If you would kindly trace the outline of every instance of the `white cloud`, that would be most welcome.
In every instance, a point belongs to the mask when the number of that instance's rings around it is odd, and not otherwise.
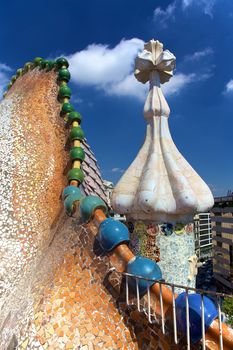
[[[79,104],[83,103],[83,99],[79,97],[73,96],[72,99],[73,104],[74,103],[78,103]]]
[[[182,4],[184,8],[185,8],[191,5],[194,1],[194,0],[182,0]],[[197,1],[198,1],[200,0],[195,0]]]
[[[136,97],[141,100],[144,101],[146,97],[149,88],[148,84],[142,84],[138,82],[135,78],[133,74],[127,76],[124,80],[113,86],[111,90],[108,91],[109,94],[121,96],[129,96]],[[162,89],[165,96],[168,96],[179,93],[186,85],[194,81],[195,74],[186,75],[182,73],[178,73],[172,77],[169,82],[162,85]]]
[[[167,27],[167,22],[170,20],[175,20],[176,15],[175,13],[177,9],[181,6],[184,11],[191,7],[192,6],[198,6],[200,10],[211,17],[213,17],[213,10],[216,0],[174,0],[164,9],[159,6],[159,7],[155,8],[154,13],[154,20],[159,22],[159,24],[163,27]]]
[[[107,46],[108,45],[96,44],[89,45],[86,49],[68,56],[70,64],[70,69],[73,81],[85,85],[93,85],[106,88],[108,84],[117,83],[123,80],[133,68],[134,64],[134,59],[138,52],[138,51],[143,49],[144,43],[142,40],[135,38],[128,40],[123,40],[112,49]]]
[[[124,39],[114,47],[110,49],[108,45],[96,44],[91,44],[85,49],[79,52],[77,52],[67,57],[69,60],[71,73],[73,82],[83,85],[93,86],[104,91],[108,95],[128,96],[132,96],[143,99],[145,90],[144,86],[136,81],[132,74],[135,58],[138,52],[142,50],[144,46],[144,42],[138,38],[134,38],[129,40]]]
[[[170,95],[179,93],[186,85],[191,83],[194,81],[195,81],[196,74],[193,73],[191,74],[186,75],[182,73],[178,73],[172,78],[171,78],[169,82],[162,85],[162,89],[165,95],[168,96]]]
[[[143,49],[144,42],[138,38],[134,38],[129,40],[124,39],[114,47],[110,49],[107,45],[97,44],[90,45],[85,49],[68,56],[72,78],[73,82],[81,85],[92,86],[103,91],[108,95],[120,96],[129,96],[144,101],[148,90],[148,84],[139,83],[133,75],[134,61],[136,54]],[[201,75],[177,73],[167,84],[162,85],[162,88],[166,96],[179,93],[187,84],[201,80]]]
[[[129,74],[131,75],[126,76],[123,80],[115,84],[112,84],[107,92],[110,95],[126,96],[130,96],[135,97],[141,100],[145,100],[146,93],[148,90],[148,84],[143,84],[138,82],[134,76],[134,74]]]
[[[202,8],[204,13],[207,15],[210,15],[208,16],[213,17],[213,8],[216,1],[217,0],[182,0],[182,3],[183,9],[186,9],[191,6],[194,5],[198,6]]]
[[[196,61],[203,57],[210,55],[214,53],[213,49],[208,47],[201,51],[197,51],[190,55],[185,56],[185,60],[188,61]]]
[[[224,92],[225,93],[233,93],[233,79],[231,79],[226,85]]]
[[[9,81],[9,72],[13,70],[10,67],[3,63],[0,63],[0,97],[1,97],[5,88]]]
[[[161,25],[166,26],[166,22],[170,19],[174,19],[174,14],[176,7],[176,1],[173,2],[167,6],[167,8],[163,10],[161,7],[157,7],[154,11],[154,19],[155,21],[159,21]]]
[[[9,72],[13,70],[7,65],[3,63],[0,63],[0,70],[5,70],[3,71]]]
[[[119,168],[115,167],[117,168],[113,168],[112,167],[111,172],[115,173],[119,172],[117,173],[122,173],[126,170]]]

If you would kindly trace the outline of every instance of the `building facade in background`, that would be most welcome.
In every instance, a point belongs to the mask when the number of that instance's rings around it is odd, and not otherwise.
[[[230,195],[223,197],[215,197],[215,204],[212,210],[211,218],[212,220],[213,244],[213,264],[214,276],[216,280],[226,291],[233,291],[233,194],[231,193]]]
[[[113,182],[107,180],[103,180],[104,185],[105,189],[105,191],[107,198],[107,203],[109,207],[111,207],[110,200],[112,192],[114,188],[114,186]]]
[[[199,261],[205,261],[211,258],[212,256],[212,231],[211,218],[210,213],[200,213],[194,216],[194,224],[195,246],[195,251]]]
[[[116,220],[124,222],[126,221],[126,219],[125,215],[119,214],[113,211],[111,207],[111,203],[110,201],[111,197],[114,187],[114,186],[113,182],[106,180],[102,181],[104,182],[105,191],[107,198],[107,203],[110,209],[108,214]]]

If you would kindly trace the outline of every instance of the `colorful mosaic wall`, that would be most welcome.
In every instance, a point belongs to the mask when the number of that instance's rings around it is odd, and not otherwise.
[[[90,230],[80,225],[77,219],[65,219],[63,225],[45,255],[45,259],[35,277],[31,304],[28,308],[25,317],[21,321],[21,326],[15,335],[17,340],[19,350],[48,349],[77,349],[81,350],[134,349],[165,349],[170,349],[170,340],[162,337],[157,328],[149,326],[148,320],[143,313],[139,313],[134,306],[126,308],[124,289],[119,275],[115,273],[109,274],[110,263],[108,257],[100,255],[102,251]]]
[[[54,62],[48,61],[36,58],[34,63],[27,63],[23,69],[19,69],[9,85],[9,90],[0,105],[0,176],[1,180],[0,199],[0,228],[1,232],[0,245],[0,298],[8,295],[12,286],[17,284],[22,272],[26,273],[32,262],[37,256],[37,252],[43,250],[52,239],[59,215],[63,207],[59,197],[66,183],[65,175],[68,161],[67,151],[70,142],[67,138],[68,134],[63,120],[60,116],[61,106],[57,98],[60,90],[57,79],[58,73],[55,69]],[[103,183],[95,156],[84,138],[83,145],[86,157],[83,163],[83,170],[85,178],[82,188],[83,193],[88,194],[95,193],[106,201]],[[62,74],[67,76],[67,71],[63,69]],[[43,63],[38,66],[38,60]]]
[[[114,299],[102,285],[102,281],[107,273],[109,266],[106,258],[104,260],[93,252],[93,237],[74,220],[70,220],[65,224],[64,228],[66,236],[66,251],[60,265],[56,270],[53,280],[37,295],[39,302],[35,303],[33,310],[32,321],[28,327],[27,331],[21,336],[19,349],[84,349],[109,349],[114,348],[125,349],[135,348],[129,331],[125,325],[122,317],[117,310]],[[130,347],[123,347],[127,342]]]
[[[146,224],[140,221],[133,224],[132,222],[128,223],[129,228],[131,232],[131,247],[136,255],[140,254],[157,262],[158,262],[160,267],[163,272],[163,278],[168,282],[185,285],[191,287],[195,287],[195,277],[197,273],[197,259],[195,253],[193,224],[184,225],[178,223],[175,227],[171,224],[163,224],[159,225],[153,224]]]
[[[66,165],[66,153],[64,149],[66,134],[62,121],[59,117],[59,105],[56,98],[57,94],[56,75],[54,71],[46,72],[35,69],[17,79],[0,106],[0,122],[1,126],[0,137],[0,175],[1,179],[0,202],[0,228],[1,232],[0,243],[0,262],[1,284],[0,292],[1,304],[6,304],[6,299],[12,293],[14,288],[29,271],[32,265],[43,250],[50,242],[53,236],[59,214],[62,209],[62,204],[59,199],[61,191],[65,183],[63,172]],[[4,311],[1,311],[0,323],[5,316]]]
[[[32,276],[39,264],[43,253],[51,242],[57,229],[63,208],[61,193],[66,184],[65,172],[69,164],[68,152],[69,146],[68,134],[63,120],[60,115],[61,106],[57,98],[59,90],[59,86],[57,82],[57,71],[49,64],[38,66],[37,58],[34,63],[27,63],[23,69],[19,69],[9,85],[9,90],[0,104],[0,176],[1,180],[0,197],[0,228],[1,232],[0,243],[0,331],[8,341],[8,331],[4,332],[6,324],[15,324],[15,313],[19,302],[18,298],[24,298],[24,293],[32,282]],[[104,200],[106,199],[104,187],[96,159],[85,139],[83,143],[86,156],[83,165],[85,180],[81,190],[86,194],[96,193]]]

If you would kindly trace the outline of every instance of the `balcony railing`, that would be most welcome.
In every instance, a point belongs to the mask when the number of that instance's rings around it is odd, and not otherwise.
[[[221,302],[222,298],[227,297],[233,298],[233,296],[222,293],[219,293],[211,291],[206,291],[185,286],[166,282],[161,280],[152,280],[141,276],[137,276],[124,272],[120,272],[112,268],[111,272],[115,271],[116,273],[121,274],[125,281],[125,301],[128,306],[135,305],[139,312],[143,312],[147,317],[150,324],[154,324],[161,329],[163,335],[168,336],[173,338],[173,341],[178,347],[181,342],[183,347],[185,342],[188,350],[193,349],[191,338],[190,320],[189,295],[195,293],[200,295],[201,322],[197,327],[201,333],[201,339],[198,344],[193,345],[197,349],[199,349],[201,344],[202,350],[209,349],[218,349],[223,350],[225,349],[224,345],[222,321],[223,316],[221,308]],[[207,326],[205,322],[205,313],[204,296],[207,296],[212,299],[217,309],[218,325],[219,329],[218,336],[218,342],[217,347],[208,347],[209,342],[206,337]],[[178,327],[178,323],[185,321],[177,317],[177,310],[176,299],[178,295],[175,292],[178,287],[179,290],[183,289],[185,293],[185,311],[186,316],[185,325],[185,332],[179,332]],[[163,290],[162,286],[165,286],[171,290],[172,294],[172,302],[171,311],[172,317],[169,317],[169,324],[167,321],[168,319],[164,312],[163,301]],[[151,284],[150,282],[152,282],[159,285],[159,307],[156,301],[153,302],[152,293],[150,288]],[[139,284],[140,279],[147,283],[147,290],[145,296],[142,298],[140,297]],[[130,280],[134,279],[135,283],[134,292],[132,289],[132,282],[130,285]],[[134,295],[133,302],[130,302],[132,294]]]

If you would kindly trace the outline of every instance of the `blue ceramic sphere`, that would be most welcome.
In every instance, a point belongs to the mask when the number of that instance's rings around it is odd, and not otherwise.
[[[111,218],[108,218],[102,222],[99,227],[99,230],[97,238],[99,240],[100,244],[104,250],[104,251],[109,252],[113,249],[118,245],[122,243],[128,243],[129,241],[129,232],[127,227],[122,223]]]
[[[80,202],[79,209],[81,217],[84,222],[89,222],[93,214],[96,209],[102,209],[105,214],[107,213],[107,207],[105,203],[101,198],[97,196],[89,195],[90,196],[83,197]]]
[[[62,200],[65,200],[69,195],[73,195],[80,196],[80,200],[82,196],[80,189],[79,188],[75,186],[70,185],[65,187],[62,193]]]
[[[144,257],[138,256],[137,256],[129,262],[127,266],[127,272],[136,276],[141,276],[149,279],[156,280],[161,280],[162,278],[162,273],[158,264],[154,261]],[[140,296],[146,293],[147,291],[147,285],[151,286],[155,283],[152,281],[147,281],[142,279],[138,279],[139,289]],[[136,282],[135,278],[131,277],[129,277],[129,281],[130,287],[133,293],[136,294]]]
[[[191,342],[195,343],[201,339],[202,337],[201,311],[201,294],[188,294],[189,308],[190,333]],[[186,334],[186,293],[184,292],[179,295],[176,299],[175,303],[176,303],[177,327],[178,331]],[[204,311],[205,329],[206,332],[212,322],[218,315],[217,309],[215,305],[211,299],[205,296],[203,297],[204,305]]]

